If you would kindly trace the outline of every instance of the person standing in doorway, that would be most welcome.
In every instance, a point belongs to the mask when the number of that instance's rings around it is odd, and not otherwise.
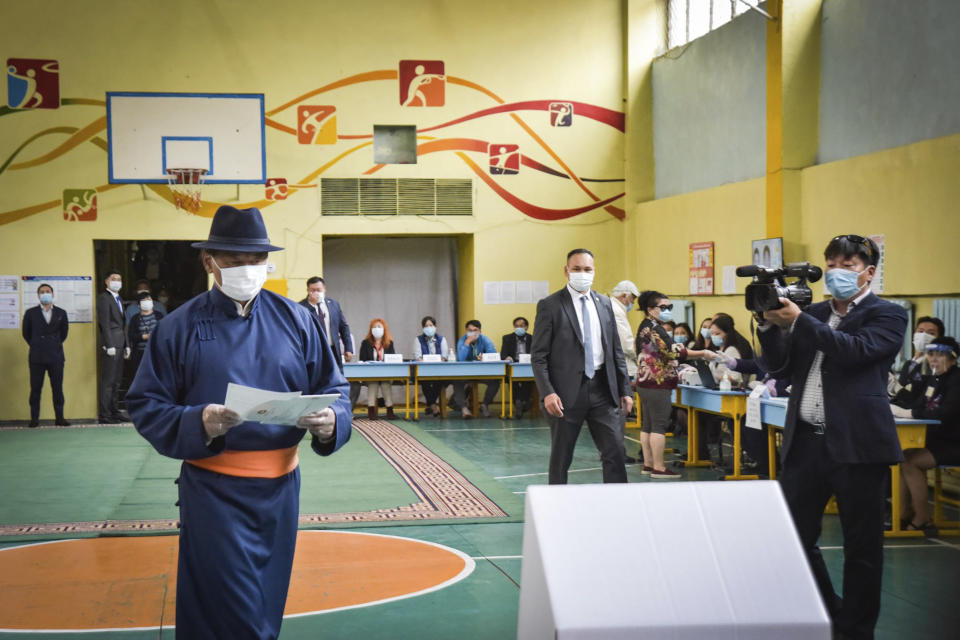
[[[623,417],[633,408],[633,397],[610,301],[607,297],[591,291],[595,273],[593,253],[581,248],[569,251],[564,271],[568,281],[567,286],[538,302],[531,361],[537,387],[550,421],[551,443],[549,484],[565,484],[582,423],[586,421],[601,457],[603,482],[627,482],[621,427]]]
[[[165,314],[155,308],[154,302],[148,291],[141,291],[138,295],[137,309],[140,311],[129,320],[127,328],[127,337],[131,352],[132,370],[135,374],[143,358],[148,341],[159,321]]]
[[[128,418],[119,411],[119,389],[123,372],[123,360],[131,355],[126,340],[123,304],[118,292],[122,289],[122,280],[120,272],[114,268],[106,272],[104,276],[105,290],[98,295],[96,302],[100,355],[99,423],[124,423]]]
[[[53,304],[54,294],[53,287],[45,283],[39,286],[37,292],[40,305],[27,310],[23,318],[22,334],[29,347],[28,360],[29,364],[31,389],[29,400],[31,417],[29,427],[34,429],[39,423],[40,402],[44,376],[49,376],[51,386],[56,426],[66,426],[70,424],[64,417],[63,375],[65,359],[63,344],[68,334],[69,326],[67,314],[65,310]]]

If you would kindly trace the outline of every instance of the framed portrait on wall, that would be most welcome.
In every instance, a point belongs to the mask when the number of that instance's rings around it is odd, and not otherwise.
[[[781,268],[783,265],[783,237],[779,237],[752,241],[752,264],[772,268]]]

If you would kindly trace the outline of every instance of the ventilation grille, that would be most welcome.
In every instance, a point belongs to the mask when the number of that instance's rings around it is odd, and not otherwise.
[[[939,318],[944,322],[946,335],[955,337],[960,336],[960,298],[938,298],[933,300],[933,316]]]
[[[321,215],[473,215],[473,182],[469,179],[402,178],[398,179],[369,178],[325,178],[320,181]]]

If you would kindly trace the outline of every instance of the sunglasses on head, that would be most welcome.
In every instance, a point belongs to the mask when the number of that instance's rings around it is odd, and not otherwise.
[[[839,240],[844,240],[853,244],[862,245],[865,249],[868,256],[871,260],[874,258],[874,252],[870,241],[862,236],[854,234],[848,234],[844,235],[840,235],[833,238],[834,241]]]
[[[659,309],[664,311],[668,310],[672,310],[674,306],[673,304],[669,304],[665,305],[656,305]]]

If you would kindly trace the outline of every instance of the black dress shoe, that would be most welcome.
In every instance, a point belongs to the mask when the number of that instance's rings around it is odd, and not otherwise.
[[[62,417],[61,419],[56,420],[55,425],[58,426],[71,426],[71,423]]]
[[[639,461],[635,458],[628,455],[628,456],[625,457],[625,462],[628,464],[633,464],[638,462]]]
[[[37,428],[39,425],[39,421],[36,419],[31,419],[28,425],[28,428]]]

